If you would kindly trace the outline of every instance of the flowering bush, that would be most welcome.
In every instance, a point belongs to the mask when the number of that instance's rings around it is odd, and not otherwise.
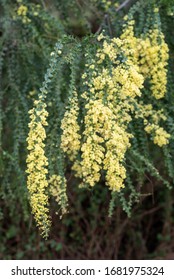
[[[15,169],[20,187],[16,195],[21,197],[19,202],[23,205],[25,215],[29,215],[27,203],[29,198],[31,209],[37,224],[43,236],[48,237],[51,221],[49,209],[51,197],[55,198],[62,216],[68,212],[68,199],[67,192],[69,171],[80,188],[90,189],[99,184],[108,188],[111,192],[109,215],[113,214],[116,198],[121,204],[123,209],[130,215],[132,204],[140,199],[142,190],[137,188],[136,181],[142,181],[142,177],[147,171],[160,180],[170,189],[173,185],[173,164],[172,160],[174,149],[172,140],[174,130],[172,109],[173,103],[173,79],[172,75],[173,63],[172,42],[169,35],[170,24],[173,19],[173,4],[166,6],[165,1],[137,1],[133,6],[131,1],[89,1],[95,12],[100,11],[97,21],[97,27],[92,25],[92,15],[90,20],[85,14],[79,32],[72,35],[70,27],[71,23],[68,14],[69,9],[73,9],[78,13],[76,6],[70,5],[65,1],[61,1],[61,8],[58,15],[50,14],[47,7],[31,1],[18,0],[12,7],[9,14],[4,1],[3,11],[8,19],[3,26],[4,30],[8,21],[13,26],[15,35],[12,39],[13,46],[11,49],[5,36],[1,36],[1,72],[9,78],[4,80],[1,91],[1,100],[5,105],[5,109],[2,114],[1,121],[4,132],[12,138],[6,147],[5,138],[1,140],[3,165],[2,172],[2,196],[7,192],[9,196],[13,197],[13,190],[9,185],[14,179],[11,170]],[[155,164],[156,156],[152,152],[156,145],[162,149],[164,164],[167,175],[161,174]],[[11,117],[15,113],[15,119],[9,131],[5,119]],[[42,87],[39,89],[45,68],[49,64]],[[3,64],[4,56],[9,62],[10,68]],[[34,72],[30,74],[32,62],[36,63]],[[12,94],[11,98],[4,96],[8,89]],[[22,36],[17,33],[20,26],[22,32]],[[82,2],[81,10],[86,5]],[[26,159],[27,168],[23,166]],[[16,61],[16,53],[18,57],[18,65]],[[18,97],[18,102],[15,98],[15,93]],[[27,174],[27,181],[25,174],[25,169]]]

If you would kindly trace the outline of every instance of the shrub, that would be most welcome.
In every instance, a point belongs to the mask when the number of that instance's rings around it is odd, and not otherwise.
[[[48,237],[51,224],[50,209],[55,209],[55,200],[61,217],[69,211],[67,190],[71,177],[77,187],[91,190],[96,185],[110,190],[109,216],[112,216],[115,205],[119,203],[129,217],[134,203],[139,201],[144,196],[143,189],[147,176],[153,176],[169,189],[173,188],[173,133],[174,129],[173,114],[173,43],[172,30],[174,5],[172,1],[100,1],[90,0],[88,5],[83,1],[60,1],[59,5],[54,1],[17,1],[3,0],[1,6],[1,38],[0,67],[1,71],[0,106],[1,182],[2,220],[6,210],[12,218],[15,214],[17,223],[23,219],[27,222],[32,212],[42,235]]]

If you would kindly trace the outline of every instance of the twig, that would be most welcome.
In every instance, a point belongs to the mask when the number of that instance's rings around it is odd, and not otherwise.
[[[105,17],[105,20],[108,26],[108,29],[111,36],[112,38],[112,32],[110,20],[108,13]]]
[[[129,3],[130,2],[132,1],[130,0],[125,0],[116,10],[116,12],[120,11],[122,8],[126,7]]]
[[[95,34],[99,34],[100,33],[102,29],[104,24],[106,23],[108,26],[109,32],[112,37],[111,25],[110,24],[109,15],[107,14],[105,14],[103,20],[100,25],[98,29]]]
[[[146,211],[139,215],[139,217],[143,218],[144,216],[149,215],[163,208],[161,207],[163,206],[159,206],[155,207],[151,209]]]
[[[105,13],[104,18],[97,31],[96,30],[96,34],[99,34],[101,32],[102,28],[102,27],[105,21],[108,25],[109,31],[112,37],[112,33],[110,24],[109,20],[109,16],[110,15],[106,14]],[[118,12],[123,8],[127,6],[132,0],[125,0],[116,10],[116,12]]]

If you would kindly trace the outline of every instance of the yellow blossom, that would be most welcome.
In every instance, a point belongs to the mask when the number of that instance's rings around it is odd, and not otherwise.
[[[156,129],[154,139],[154,143],[161,147],[167,144],[168,144],[170,136],[171,135],[167,133],[163,128],[159,127],[160,128]]]
[[[17,11],[17,14],[20,16],[26,16],[28,10],[27,6],[23,5],[20,5]]]
[[[62,134],[61,139],[61,147],[64,152],[69,156],[70,160],[74,160],[80,148],[80,138],[81,138],[79,133],[80,129],[78,122],[78,110],[79,112],[77,101],[77,94],[75,91],[70,103],[71,103],[71,108],[65,112],[64,117],[61,123]]]
[[[161,147],[167,144],[168,144],[170,136],[170,134],[169,134],[161,127],[158,126],[160,125],[152,124],[147,124],[145,127],[145,131],[150,134],[153,134],[154,135],[153,138],[154,143]]]
[[[26,172],[28,173],[27,181],[27,185],[30,196],[30,203],[36,222],[42,233],[45,238],[48,234],[48,232],[50,225],[50,220],[48,214],[48,196],[44,193],[48,186],[46,175],[48,172],[47,168],[48,162],[46,155],[45,157],[44,146],[45,146],[44,141],[46,137],[44,126],[47,125],[46,119],[48,114],[45,108],[45,103],[44,105],[40,99],[35,103],[37,108],[30,110],[30,118],[31,120],[29,124],[29,128],[30,128],[27,140],[29,153],[27,157],[27,168]]]

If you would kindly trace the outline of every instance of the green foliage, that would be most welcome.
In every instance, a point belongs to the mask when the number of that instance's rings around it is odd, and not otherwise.
[[[23,18],[16,13],[21,3],[12,3],[4,1],[1,4],[1,35],[0,39],[1,49],[1,86],[0,93],[1,97],[0,132],[1,137],[0,141],[1,149],[1,197],[8,206],[12,215],[18,216],[19,211],[18,207],[23,209],[24,217],[28,218],[28,195],[26,189],[25,162],[26,154],[26,139],[28,131],[27,125],[28,121],[28,111],[32,104],[35,95],[40,86],[52,47],[63,32],[63,28],[59,20],[50,15],[44,8],[31,2],[27,4],[28,12],[27,16],[30,21],[28,23],[22,22]],[[34,16],[34,11],[38,13]],[[15,204],[19,205],[17,208]]]
[[[91,232],[97,231],[97,223],[104,228],[108,221],[107,213],[114,224],[115,214],[122,210],[130,217],[136,214],[134,210],[138,206],[140,201],[146,201],[154,193],[147,186],[147,181],[153,182],[154,186],[161,184],[159,199],[160,206],[168,199],[165,193],[173,191],[174,177],[174,120],[173,116],[174,100],[173,94],[174,82],[173,76],[174,66],[174,36],[172,36],[174,20],[174,1],[161,0],[157,1],[128,1],[128,4],[121,6],[124,1],[103,1],[97,0],[83,1],[26,1],[19,1],[3,0],[0,4],[0,219],[2,231],[0,253],[0,257],[23,259],[30,252],[29,256],[37,254],[37,250],[33,246],[37,245],[46,258],[52,258],[51,253],[47,254],[47,250],[53,250],[55,255],[63,258],[66,242],[73,241],[73,245],[83,246],[83,227],[81,221],[91,227]],[[86,105],[90,102],[82,96],[84,92],[90,92],[90,82],[93,78],[93,70],[88,66],[97,61],[96,55],[98,51],[102,49],[102,42],[97,39],[99,34],[103,34],[110,45],[112,38],[119,37],[124,31],[125,27],[132,19],[135,20],[134,32],[137,38],[142,38],[147,36],[149,30],[154,28],[154,23],[162,31],[169,48],[169,59],[167,77],[167,91],[164,97],[158,100],[152,96],[150,88],[150,79],[146,79],[142,94],[133,105],[137,116],[142,114],[136,107],[142,97],[143,105],[152,104],[154,112],[163,110],[166,120],[160,119],[159,123],[170,135],[169,143],[160,150],[153,142],[154,137],[153,133],[149,134],[144,130],[144,117],[133,118],[126,130],[134,136],[130,141],[132,146],[126,152],[123,164],[126,170],[125,188],[117,192],[112,190],[108,192],[105,182],[106,170],[101,171],[101,179],[96,185],[96,190],[92,189],[90,194],[87,189],[92,188],[82,178],[75,178],[75,173],[72,169],[73,162],[61,147],[61,139],[63,131],[61,127],[65,113],[71,111],[74,95],[77,91],[77,104],[79,111],[77,120],[81,136],[85,130],[85,117],[87,113]],[[61,224],[60,239],[56,240],[54,230],[58,228],[56,224],[57,218],[54,213],[66,208],[68,203],[65,197],[66,188],[62,185],[59,203],[50,196],[50,215],[53,221],[51,239],[44,243],[34,229],[29,201],[33,198],[27,189],[26,160],[28,154],[26,141],[29,130],[28,126],[29,120],[28,112],[39,98],[46,104],[49,115],[47,120],[49,125],[45,128],[47,137],[45,143],[45,152],[49,164],[48,169],[49,175],[47,179],[56,174],[67,181],[67,194],[69,202],[68,213],[57,224]],[[22,240],[23,251],[19,247],[16,253],[5,245],[10,241],[20,239],[20,230],[23,227],[27,233],[28,244]],[[99,67],[95,63],[95,69],[99,74],[103,66],[112,72],[113,62],[107,57]],[[119,60],[126,65],[126,54],[122,53]],[[76,156],[77,160],[82,161],[82,153],[80,150]],[[74,190],[77,205],[71,201],[73,196],[72,185]],[[65,227],[68,233],[73,228],[69,240],[65,232]],[[159,13],[154,14],[154,7],[159,7]],[[83,205],[88,205],[85,216]],[[159,232],[158,241],[164,240]],[[148,121],[152,123],[153,116],[149,116]],[[82,78],[82,74],[88,75],[86,80]],[[48,187],[45,195],[51,195]],[[104,210],[100,209],[104,202]],[[123,19],[128,14],[128,20]],[[172,211],[164,215],[171,215]],[[29,223],[30,229],[26,231]],[[102,102],[107,103],[107,98]],[[77,188],[83,184],[83,188]],[[166,238],[170,238],[167,232]],[[142,235],[138,238],[142,241]],[[85,135],[82,141],[85,142]],[[96,213],[101,212],[101,216]]]

